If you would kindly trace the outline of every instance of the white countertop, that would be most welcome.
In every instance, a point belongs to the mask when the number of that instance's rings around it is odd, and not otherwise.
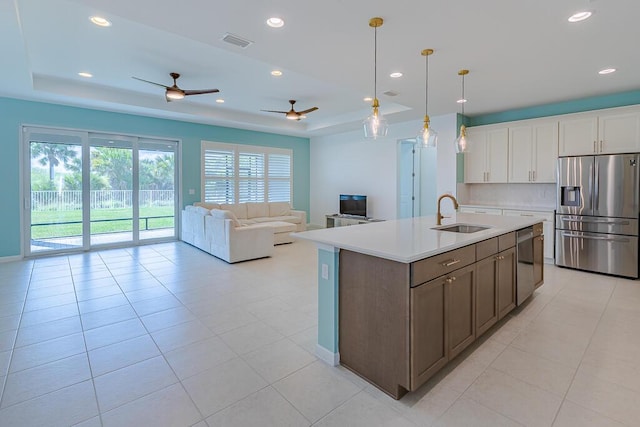
[[[528,206],[518,205],[496,205],[490,204],[468,203],[459,203],[459,207],[478,208],[488,208],[492,209],[513,210],[524,211],[547,212],[552,212],[555,210],[555,206],[534,206],[526,205]]]
[[[516,217],[476,214],[454,213],[452,217],[443,219],[443,226],[458,223],[487,226],[491,228],[473,233],[460,233],[435,230],[436,224],[436,216],[428,216],[341,227],[321,229],[297,233],[291,233],[293,237],[308,240],[325,245],[361,253],[404,263],[409,263],[458,248],[539,223],[539,219],[527,217]]]

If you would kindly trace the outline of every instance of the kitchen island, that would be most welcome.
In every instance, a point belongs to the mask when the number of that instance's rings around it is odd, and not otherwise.
[[[435,216],[412,218],[338,228],[307,231],[292,236],[316,242],[318,249],[318,340],[316,352],[321,359],[333,365],[341,363],[395,398],[399,398],[408,391],[415,390],[483,333],[516,306],[516,231],[532,226],[541,233],[540,219],[457,213],[437,227]],[[455,231],[443,229],[454,224],[464,224]]]

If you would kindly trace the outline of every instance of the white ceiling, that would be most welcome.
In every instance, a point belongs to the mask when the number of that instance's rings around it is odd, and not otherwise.
[[[413,119],[418,125],[424,115],[425,59],[419,54],[424,47],[436,50],[429,60],[429,115],[459,112],[460,82],[457,70],[468,67],[465,114],[472,115],[640,89],[640,55],[636,54],[640,31],[640,0],[483,0],[421,0],[227,1],[197,0],[4,0],[0,2],[0,53],[3,59],[4,77],[0,83],[0,96],[14,97],[302,136],[322,135],[358,128],[371,110],[362,98],[373,93],[373,30],[367,25],[370,18],[378,15],[386,21],[378,31],[378,93],[382,112],[392,124]],[[162,88],[134,80],[132,76],[170,85],[169,71],[183,74],[178,83],[182,89],[219,88],[221,93],[186,97],[183,101],[166,103]],[[280,115],[265,113],[260,109],[288,110],[288,99],[298,99],[297,109],[320,107],[301,122],[291,122]],[[227,31],[255,42],[244,50],[220,40]],[[567,23],[567,16],[584,7],[595,11],[591,19],[577,24]],[[88,21],[90,15],[102,15],[114,23],[110,28],[99,28]],[[287,24],[279,30],[264,24],[269,16],[281,16]],[[611,66],[618,72],[602,77],[597,71]],[[285,75],[276,79],[269,74],[272,69],[281,69]],[[76,73],[89,70],[95,78],[83,79]],[[400,80],[388,77],[395,70],[405,74]],[[389,90],[398,93],[394,98],[381,94]],[[216,104],[216,98],[225,98],[225,104]]]

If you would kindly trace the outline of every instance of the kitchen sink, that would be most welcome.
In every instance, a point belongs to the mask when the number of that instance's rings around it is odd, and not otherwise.
[[[443,226],[431,228],[440,231],[444,231],[460,233],[473,233],[484,230],[488,229],[490,227],[476,225],[466,224],[454,224],[450,225]]]

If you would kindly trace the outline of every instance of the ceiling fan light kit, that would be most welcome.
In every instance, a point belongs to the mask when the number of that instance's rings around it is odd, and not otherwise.
[[[289,111],[269,110],[260,110],[266,112],[282,114],[285,114],[286,119],[292,120],[296,120],[298,121],[304,118],[306,118],[306,114],[310,113],[314,111],[318,110],[318,107],[314,107],[301,111],[295,111],[294,106],[297,100],[288,100],[291,105],[291,109]]]
[[[364,137],[368,139],[377,139],[375,138],[386,136],[388,131],[388,125],[386,120],[379,112],[379,101],[377,97],[377,28],[383,26],[383,19],[379,17],[370,18],[369,25],[370,27],[374,28],[374,96],[372,104],[372,114],[365,119],[363,123],[364,131]]]
[[[220,91],[217,89],[188,90],[184,90],[178,87],[176,82],[180,75],[181,74],[173,72],[169,74],[173,80],[173,85],[169,86],[162,84],[146,80],[136,77],[132,77],[132,78],[140,81],[158,86],[165,88],[165,98],[167,102],[183,99],[185,96],[194,95],[216,93]]]
[[[416,142],[421,145],[428,148],[435,148],[437,144],[437,133],[434,129],[429,127],[430,123],[430,119],[428,113],[428,73],[429,69],[428,64],[428,57],[434,53],[434,49],[425,49],[421,51],[421,55],[425,57],[425,66],[426,70],[425,77],[425,110],[424,123],[422,128],[417,135]]]
[[[459,135],[455,142],[456,153],[463,153],[467,151],[469,142],[467,138],[465,125],[461,125]],[[464,95],[464,81],[465,75],[469,74],[469,70],[463,69],[457,73],[461,76],[462,86],[462,95],[459,101],[458,101],[461,105],[461,115],[464,116],[464,105],[467,101]]]

